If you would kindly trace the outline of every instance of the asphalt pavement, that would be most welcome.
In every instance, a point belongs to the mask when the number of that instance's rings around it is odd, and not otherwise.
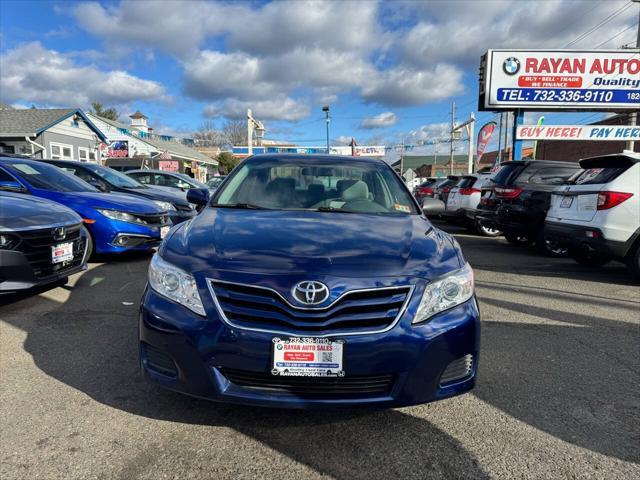
[[[640,478],[640,288],[632,284],[622,265],[612,264],[602,269],[588,269],[566,259],[551,259],[499,239],[481,238],[456,228],[445,227],[455,233],[476,273],[477,290],[482,312],[482,345],[478,383],[473,393],[431,404],[394,410],[307,412],[237,407],[188,398],[141,381],[137,370],[137,311],[149,257],[145,255],[90,264],[90,270],[70,278],[70,284],[0,305],[0,479],[179,479],[334,478],[342,479],[439,478],[592,478],[613,479]]]

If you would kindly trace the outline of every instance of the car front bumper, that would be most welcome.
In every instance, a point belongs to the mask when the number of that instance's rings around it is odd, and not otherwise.
[[[104,219],[88,226],[94,238],[96,254],[115,254],[130,251],[148,251],[160,245],[162,240],[161,235],[161,228],[166,227],[170,227],[171,223],[153,227],[114,220],[105,221]]]
[[[43,275],[39,264],[36,266],[28,261],[30,260],[21,251],[7,250],[0,250],[0,294],[20,291],[47,285],[61,280],[73,274],[77,273],[86,269],[86,241],[83,237],[81,244],[74,247],[75,259],[68,265],[63,265],[57,266],[55,271]]]
[[[229,380],[228,371],[240,372],[246,377],[256,376],[269,378],[272,367],[272,339],[280,335],[232,328],[216,317],[203,318],[147,288],[143,296],[140,312],[139,328],[141,368],[145,377],[166,388],[194,396],[222,402],[271,407],[302,408],[341,406],[364,406],[397,407],[430,402],[465,393],[473,388],[476,381],[480,340],[480,316],[475,298],[417,325],[410,324],[420,299],[414,298],[398,323],[388,332],[344,337],[332,335],[333,339],[345,339],[344,352],[345,378],[366,378],[384,376],[390,378],[388,389],[383,393],[352,393],[348,395],[328,392],[321,395],[293,393],[277,388],[262,388],[256,385],[239,385]],[[446,367],[468,355],[472,356],[472,365],[467,375],[453,382],[439,384]]]

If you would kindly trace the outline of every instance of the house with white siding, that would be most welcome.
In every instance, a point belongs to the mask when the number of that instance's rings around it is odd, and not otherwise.
[[[0,153],[9,153],[22,154],[37,158],[74,160],[86,162],[97,162],[100,158],[100,147],[106,140],[106,136],[93,123],[81,109],[16,109],[8,107],[0,109]]]

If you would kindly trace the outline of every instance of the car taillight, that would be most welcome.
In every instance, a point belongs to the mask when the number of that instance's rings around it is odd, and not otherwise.
[[[471,195],[475,193],[480,193],[480,190],[478,189],[473,188],[469,187],[470,188],[460,188],[459,190],[459,194],[462,195]]]
[[[444,187],[443,189],[442,187],[442,192],[444,193],[448,193],[450,191],[451,187]]]
[[[434,191],[430,188],[426,187],[421,187],[418,189],[421,194],[432,194],[433,192]]]
[[[524,189],[518,188],[495,187],[494,189],[496,196],[505,199],[514,199],[518,197]]]
[[[620,204],[625,201],[633,195],[633,193],[604,191],[598,194],[597,210],[604,210],[612,208]]]

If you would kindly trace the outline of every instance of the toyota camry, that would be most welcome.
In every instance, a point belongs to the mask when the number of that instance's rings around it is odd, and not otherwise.
[[[478,365],[480,321],[472,271],[454,238],[432,226],[396,172],[384,161],[360,157],[263,155],[246,158],[209,200],[206,193],[191,189],[188,201],[205,206],[199,216],[173,227],[152,259],[141,306],[139,328],[141,369],[147,378],[167,388],[216,401],[278,407],[378,406],[391,407],[430,402],[467,392],[474,387]]]

